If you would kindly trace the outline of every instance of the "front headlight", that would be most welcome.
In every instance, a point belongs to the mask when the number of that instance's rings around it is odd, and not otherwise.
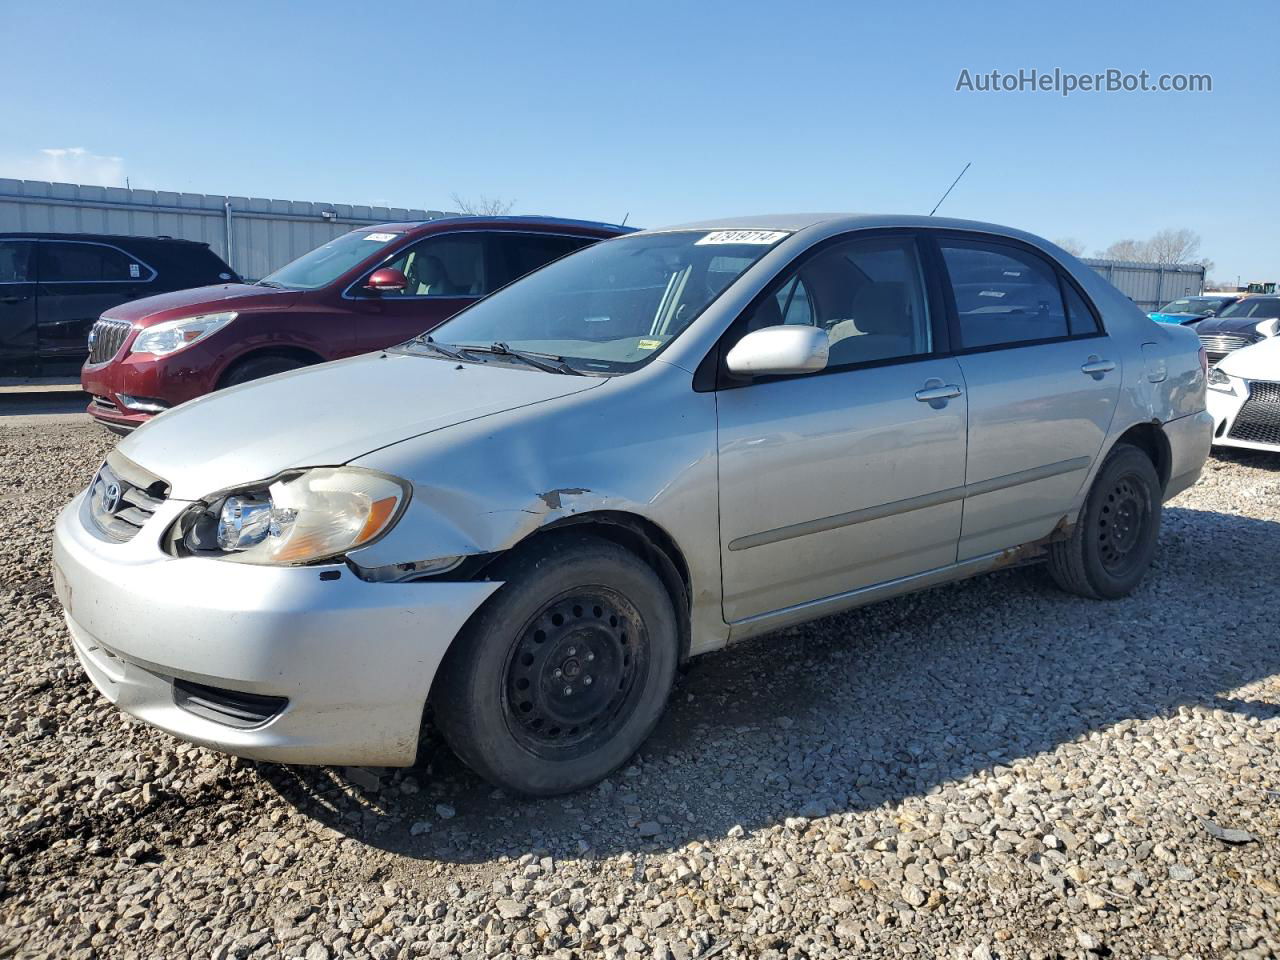
[[[1232,378],[1216,367],[1209,370],[1207,381],[1207,387],[1211,389],[1230,394],[1234,394],[1235,392],[1232,382]]]
[[[161,323],[142,330],[132,344],[129,353],[146,353],[158,356],[164,356],[185,348],[201,340],[225,326],[239,315],[233,311],[200,315]]]
[[[358,467],[315,468],[282,477],[257,489],[245,489],[193,507],[175,527],[175,540],[180,541],[185,553],[256,564],[281,565],[301,564],[334,557],[369,543],[388,531],[401,515],[410,495],[408,486],[395,478]]]

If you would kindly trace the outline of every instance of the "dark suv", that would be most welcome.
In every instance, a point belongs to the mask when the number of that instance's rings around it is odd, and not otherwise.
[[[205,244],[178,239],[89,234],[0,233],[0,374],[45,375],[74,374],[87,357],[86,341],[93,325],[104,310],[151,294],[238,280],[236,273]]]
[[[457,217],[365,227],[331,240],[254,284],[236,283],[151,297],[108,310],[95,326],[89,359],[82,371],[82,384],[91,397],[89,412],[100,422],[118,432],[131,430],[159,412],[214,390],[307,365],[368,352],[403,342],[433,327],[500,286],[577,249],[633,228],[552,217]]]

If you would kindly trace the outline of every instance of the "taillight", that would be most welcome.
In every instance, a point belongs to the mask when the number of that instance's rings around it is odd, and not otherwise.
[[[1202,375],[1207,376],[1209,364],[1208,363],[1207,352],[1205,346],[1202,344],[1199,348],[1198,352]]]

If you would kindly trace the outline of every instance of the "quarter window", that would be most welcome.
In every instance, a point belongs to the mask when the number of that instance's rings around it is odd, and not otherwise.
[[[453,297],[480,297],[489,291],[486,281],[483,233],[470,233],[461,235],[432,237],[412,246],[393,261],[382,266],[402,271],[409,282],[403,293],[383,293],[381,298],[438,296]]]
[[[940,246],[954,294],[959,324],[959,348],[969,349],[1064,338],[1070,332],[1058,275],[1044,260],[1014,247],[976,242],[944,240]],[[1076,309],[1083,314],[1076,323],[1094,322],[1081,301]]]
[[[1073,336],[1079,336],[1099,333],[1096,318],[1074,286],[1064,279],[1062,285],[1066,301],[1069,333]]]
[[[912,240],[896,238],[872,238],[845,242],[815,255],[785,277],[749,318],[745,332],[779,324],[815,325],[827,332],[830,348],[828,368],[928,354],[932,348],[930,326],[919,261]]]
[[[115,248],[96,244],[68,242],[42,242],[37,244],[39,263],[38,269],[40,282],[101,282],[140,281],[150,279],[151,270]]]

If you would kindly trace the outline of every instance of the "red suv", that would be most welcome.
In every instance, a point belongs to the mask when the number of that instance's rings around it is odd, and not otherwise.
[[[87,412],[117,433],[132,430],[157,413],[217,389],[311,364],[382,349],[427,331],[491,291],[551,261],[599,240],[630,232],[632,228],[580,220],[514,217],[454,217],[422,222],[385,224],[356,230],[328,242],[254,284],[230,283],[152,296],[108,309],[95,324],[89,338],[89,357],[81,372],[82,386],[92,396]]]

